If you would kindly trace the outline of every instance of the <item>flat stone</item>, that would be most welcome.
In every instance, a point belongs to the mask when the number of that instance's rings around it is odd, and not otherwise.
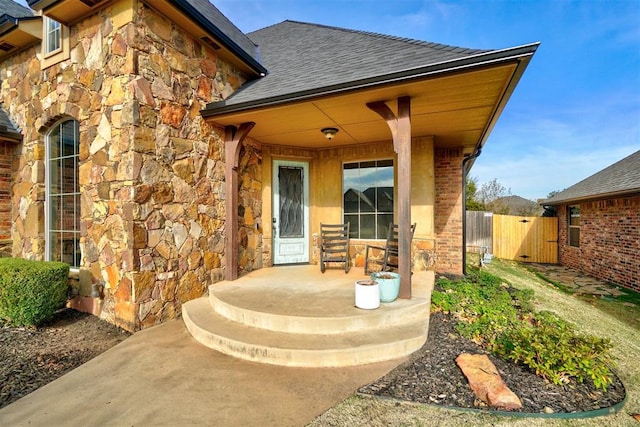
[[[464,353],[456,358],[456,362],[467,378],[471,388],[479,399],[493,407],[504,409],[518,409],[522,408],[522,404],[519,398],[506,385],[501,378],[495,366],[486,355],[475,355]]]

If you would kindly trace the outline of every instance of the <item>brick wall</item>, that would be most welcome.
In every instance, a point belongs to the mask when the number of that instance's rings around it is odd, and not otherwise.
[[[640,196],[621,198],[580,203],[580,247],[572,247],[568,246],[567,206],[560,206],[558,210],[559,228],[559,254],[560,264],[577,269],[593,276],[640,292]]]
[[[457,274],[462,274],[462,258],[463,244],[462,233],[463,211],[462,188],[462,166],[463,154],[462,149],[436,149],[435,154],[435,187],[436,191],[435,202],[436,264],[435,271]]]

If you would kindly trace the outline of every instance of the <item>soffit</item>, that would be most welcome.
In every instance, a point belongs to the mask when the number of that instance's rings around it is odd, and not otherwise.
[[[40,1],[30,1],[30,7],[35,10],[41,10],[43,14],[58,22],[68,26],[89,15],[107,4],[110,0],[42,0]]]
[[[41,39],[42,28],[41,17],[36,18],[22,19],[9,31],[1,35],[0,36],[0,59],[16,53],[24,48],[40,41]]]
[[[321,97],[301,102],[213,116],[206,119],[220,126],[237,125],[246,122],[256,123],[249,137],[261,143],[271,145],[295,146],[314,149],[387,140],[392,139],[387,123],[365,105],[370,102],[386,101],[389,107],[396,113],[396,98],[408,95],[411,99],[411,115],[412,137],[434,136],[437,147],[462,146],[472,149],[480,140],[489,126],[517,67],[516,62],[481,69],[405,83],[346,93],[340,95]],[[328,141],[319,130],[324,127],[337,127],[340,131],[332,141]]]

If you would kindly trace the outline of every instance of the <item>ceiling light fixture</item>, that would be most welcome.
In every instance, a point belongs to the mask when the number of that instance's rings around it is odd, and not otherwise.
[[[321,130],[321,131],[328,140],[332,140],[336,135],[339,130],[339,129],[331,127],[327,127],[322,129]]]

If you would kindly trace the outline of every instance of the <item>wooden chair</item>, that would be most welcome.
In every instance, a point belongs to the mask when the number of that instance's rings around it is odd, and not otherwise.
[[[349,258],[349,223],[343,224],[321,224],[320,247],[320,264],[321,272],[324,273],[326,269],[326,263],[330,262],[337,263],[345,263],[345,273],[348,273],[350,267]]]
[[[365,275],[374,271],[369,268],[370,263],[380,265],[380,271],[393,271],[398,269],[398,224],[392,224],[389,229],[388,236],[385,245],[386,246],[366,245],[365,250]],[[411,239],[412,241],[416,226],[416,223],[411,225]]]

